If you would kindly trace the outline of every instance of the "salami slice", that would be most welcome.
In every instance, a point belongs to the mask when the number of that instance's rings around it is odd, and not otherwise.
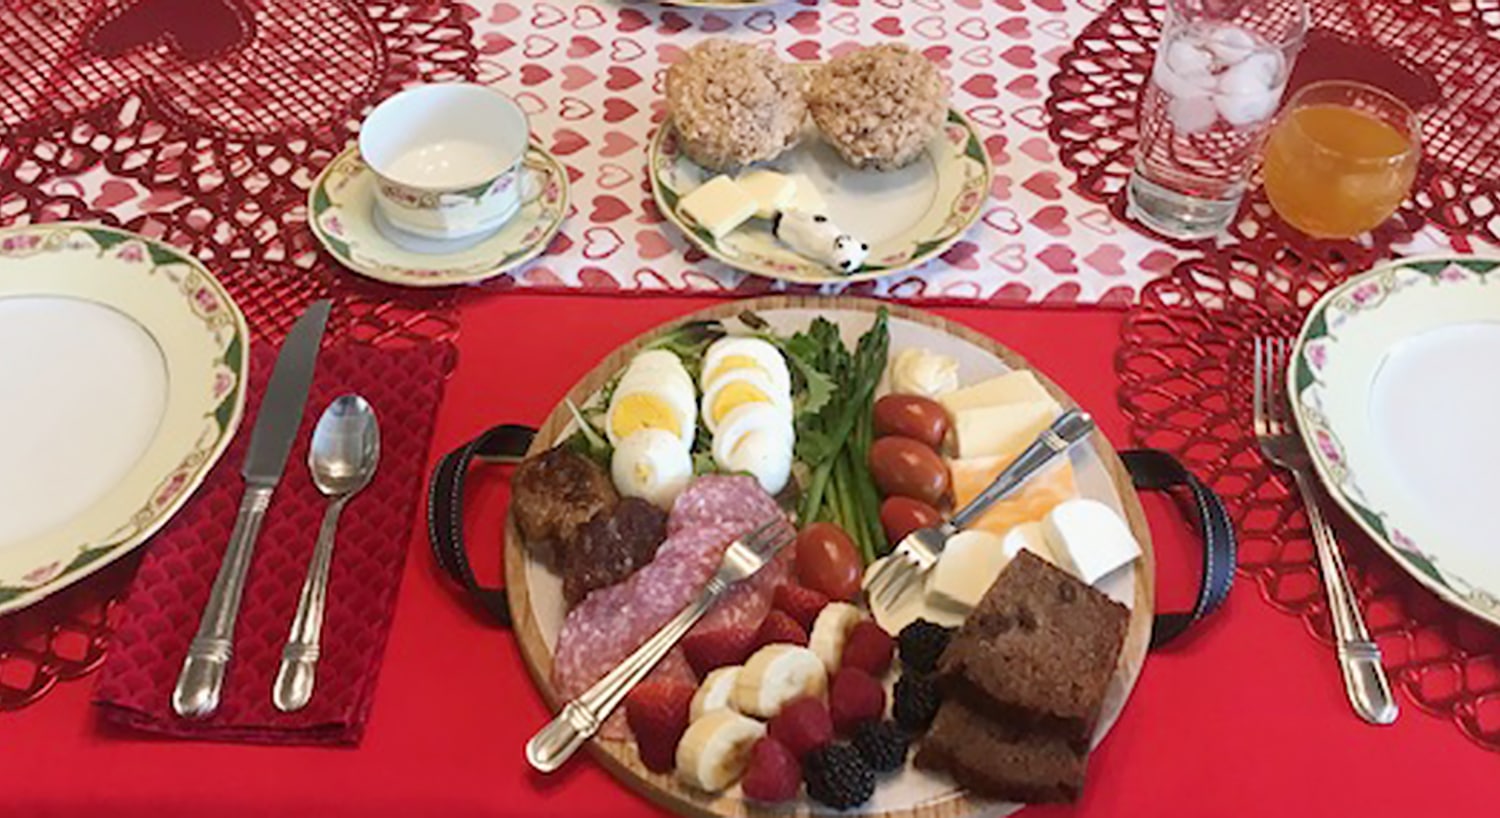
[[[717,568],[728,543],[767,520],[786,519],[775,502],[749,477],[706,476],[695,481],[678,499],[668,523],[668,536],[653,560],[621,583],[594,591],[568,614],[558,639],[553,668],[554,687],[565,700],[576,697],[626,657],[697,595]],[[785,549],[755,577],[729,591],[697,626],[708,630],[731,625],[756,628],[768,611],[773,590],[790,575],[792,551]],[[691,676],[678,652],[675,661],[668,659],[657,669],[664,674]]]

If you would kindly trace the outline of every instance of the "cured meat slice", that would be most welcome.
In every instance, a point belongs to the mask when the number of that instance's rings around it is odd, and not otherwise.
[[[553,685],[563,699],[576,697],[609,671],[693,599],[715,571],[730,541],[768,520],[780,519],[793,532],[775,501],[750,478],[709,476],[698,479],[680,496],[668,524],[669,534],[652,561],[621,583],[592,592],[568,614],[559,636],[553,666]],[[698,627],[712,629],[732,624],[755,628],[768,611],[774,588],[790,575],[792,551],[784,548],[774,561],[742,586],[733,589],[710,610]],[[663,673],[680,673],[685,662],[675,670],[664,664]]]

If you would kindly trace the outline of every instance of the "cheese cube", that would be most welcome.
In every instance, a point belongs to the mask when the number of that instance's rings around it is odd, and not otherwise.
[[[792,200],[797,188],[797,183],[789,177],[769,170],[755,170],[740,176],[737,181],[741,188],[757,201],[758,207],[755,216],[764,219],[771,219]]]
[[[1027,550],[1046,561],[1065,570],[1069,570],[1069,567],[1061,563],[1046,538],[1042,524],[1038,522],[1029,522],[1016,525],[1007,532],[1002,541],[1002,548],[1007,559],[1013,559],[1023,550]]]
[[[952,414],[964,409],[1012,403],[1055,401],[1038,380],[1033,372],[1026,369],[1007,373],[940,396],[938,400]]]
[[[1031,401],[963,409],[953,413],[954,437],[959,458],[969,458],[995,456],[1013,460],[1046,429],[1060,412],[1060,407],[1054,400]]]
[[[983,530],[967,530],[951,536],[933,569],[927,588],[926,602],[930,605],[965,616],[975,607],[1009,561],[999,536]]]
[[[810,178],[802,174],[795,174],[789,177],[794,183],[794,192],[790,200],[782,209],[798,211],[811,214],[827,214],[827,203],[819,192]]]
[[[678,204],[678,210],[708,232],[716,239],[720,239],[755,215],[759,203],[732,179],[721,175],[711,179],[683,197]]]
[[[1127,525],[1114,510],[1098,501],[1089,499],[1075,499],[1060,504],[1048,513],[1042,524],[1045,538],[1060,560],[1060,565],[1090,585],[1140,556],[1140,547]]]

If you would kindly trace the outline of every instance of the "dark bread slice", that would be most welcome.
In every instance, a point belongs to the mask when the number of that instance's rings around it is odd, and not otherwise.
[[[1072,802],[1080,795],[1088,757],[1057,735],[1017,730],[976,713],[959,701],[949,700],[942,705],[931,730],[920,746],[914,761],[919,768],[945,771],[966,789],[983,796],[1024,803]]]
[[[1129,609],[1024,549],[1004,570],[973,611],[940,658],[938,668],[940,686],[948,697],[962,699],[970,708],[1015,729],[1054,733],[1080,750],[1086,749],[1124,640],[1129,618]]]

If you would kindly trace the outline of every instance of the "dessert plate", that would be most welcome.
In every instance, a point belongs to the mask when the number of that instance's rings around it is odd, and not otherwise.
[[[184,503],[228,446],[243,413],[249,332],[238,308],[207,268],[171,247],[122,230],[94,225],[53,223],[0,230],[0,614],[33,603],[119,558],[159,529]]]
[[[1500,625],[1500,548],[1496,548],[1492,511],[1500,500],[1500,381],[1493,368],[1500,359],[1500,260],[1462,256],[1441,256],[1393,261],[1346,281],[1326,294],[1314,305],[1298,338],[1287,377],[1299,425],[1318,472],[1335,499],[1404,569],[1448,602]]]
[[[736,269],[789,282],[818,284],[872,280],[921,265],[949,249],[979,217],[988,194],[993,171],[981,137],[970,119],[951,108],[946,122],[923,156],[904,168],[893,171],[856,170],[843,161],[812,127],[797,146],[765,166],[786,173],[806,174],[826,200],[831,220],[872,247],[863,269],[844,276],[789,249],[772,235],[769,221],[752,220],[718,240],[678,211],[679,199],[713,176],[680,152],[671,126],[660,127],[648,148],[652,192],[662,213],[694,244],[710,256]]]
[[[359,156],[357,147],[350,147],[334,159],[318,176],[309,194],[309,225],[321,244],[342,266],[373,279],[402,286],[435,287],[479,282],[518,268],[542,253],[557,233],[569,207],[569,188],[565,169],[546,150],[533,143],[524,160],[522,204],[520,210],[497,231],[481,237],[448,242],[427,240],[419,247],[409,241],[400,245],[382,231],[374,204],[374,175]]]
[[[621,781],[679,814],[698,816],[761,816],[817,813],[938,818],[975,814],[1000,815],[1019,809],[1018,805],[983,801],[970,796],[948,778],[907,767],[881,783],[871,801],[844,814],[804,800],[773,808],[742,799],[737,786],[715,796],[683,785],[672,776],[652,773],[641,765],[632,741],[596,738],[589,743],[593,754]],[[1142,558],[1104,579],[1097,587],[1132,610],[1127,635],[1094,737],[1100,742],[1121,713],[1140,672],[1149,643],[1154,601],[1154,564],[1149,533],[1138,498],[1122,463],[1102,435],[1096,434],[1070,453],[1080,495],[1106,503],[1128,521],[1142,548]],[[846,343],[852,343],[871,326],[880,302],[865,299],[774,296],[733,302],[685,316],[639,337],[609,354],[564,396],[582,407],[647,344],[676,325],[699,320],[722,320],[733,329],[736,317],[748,309],[767,321],[778,334],[795,333],[819,315],[837,323]],[[556,711],[565,703],[552,685],[553,651],[567,612],[559,577],[525,547],[513,517],[507,516],[504,555],[507,594],[523,659],[549,706]],[[926,312],[896,304],[888,304],[891,351],[920,346],[957,358],[963,382],[972,382],[1028,366],[1018,355],[979,333]],[[528,454],[537,454],[566,438],[577,428],[565,403],[559,403],[541,427]],[[1039,377],[1061,404],[1074,405],[1065,393],[1039,373]]]

